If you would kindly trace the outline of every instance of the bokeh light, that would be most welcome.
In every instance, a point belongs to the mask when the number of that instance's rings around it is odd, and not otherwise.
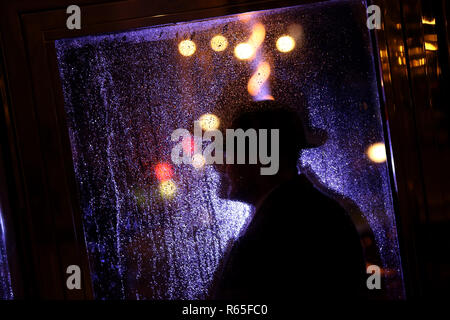
[[[265,27],[260,23],[258,23],[253,26],[252,30],[252,34],[247,42],[241,43],[236,46],[234,51],[235,55],[238,59],[245,60],[252,58],[255,54],[257,49],[261,45],[264,40],[265,36]]]
[[[378,142],[380,143],[375,143],[370,146],[367,151],[367,154],[370,160],[376,163],[381,163],[385,162],[387,158],[386,153],[386,151],[384,143]]]
[[[218,52],[223,51],[227,48],[228,44],[228,43],[227,39],[223,36],[221,35],[217,35],[212,38],[210,43],[211,47],[213,50]]]
[[[253,50],[255,50],[263,43],[265,36],[265,27],[260,23],[258,23],[254,25],[252,29],[252,33],[249,40],[248,39],[248,44],[253,47]]]
[[[205,131],[215,130],[219,128],[220,122],[219,118],[216,115],[212,114],[203,114],[199,119],[199,123],[201,128]]]
[[[255,51],[253,47],[250,44],[246,43],[241,43],[236,46],[234,51],[235,55],[238,59],[245,60],[249,59],[254,55]]]
[[[270,75],[271,69],[270,71],[270,66],[267,62],[263,62],[259,64],[257,69],[255,73],[253,74],[248,83],[248,91],[250,95],[255,96],[260,92],[261,88],[265,82],[266,82]]]
[[[276,45],[277,49],[281,52],[285,53],[289,52],[293,50],[295,46],[295,41],[291,36],[285,35],[286,36],[282,36],[277,40]]]
[[[155,167],[155,172],[156,176],[159,181],[166,181],[171,179],[173,175],[173,169],[171,165],[167,163],[158,163]]]
[[[425,18],[422,18],[422,22],[423,24],[434,25],[436,24],[436,20],[434,19],[430,20]]]
[[[268,94],[264,95],[261,99],[262,100],[270,100],[274,101],[275,99],[272,95]]]
[[[199,169],[203,168],[206,162],[206,160],[204,156],[202,154],[198,153],[192,157],[192,164],[194,168]]]
[[[425,49],[429,51],[437,51],[438,49],[438,47],[434,44],[429,42],[425,42]]]
[[[166,180],[168,181],[162,181],[159,186],[159,190],[162,197],[168,199],[170,199],[174,197],[176,193],[177,188],[175,183],[171,180]]]
[[[196,50],[196,46],[194,42],[190,40],[184,40],[180,42],[178,47],[180,54],[182,54],[184,56],[189,56],[193,55]]]

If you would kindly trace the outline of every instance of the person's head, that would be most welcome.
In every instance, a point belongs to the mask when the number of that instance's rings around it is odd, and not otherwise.
[[[297,163],[301,149],[311,147],[305,135],[304,124],[298,113],[281,103],[270,100],[251,102],[232,120],[230,124],[223,128],[226,149],[233,140],[234,147],[233,164],[230,164],[229,153],[225,155],[224,165],[220,165],[220,170],[223,174],[221,196],[228,199],[243,201],[254,204],[265,194],[280,183],[297,175]],[[243,151],[238,149],[238,139],[228,133],[226,129],[233,129],[235,133],[238,128],[249,134],[245,140],[245,164],[237,164],[237,153]],[[256,158],[256,163],[250,164],[250,152],[254,154],[252,159]],[[260,129],[267,129],[267,134],[262,137]],[[248,137],[252,136],[251,131],[256,134],[257,140]],[[262,174],[262,168],[266,168],[266,174]],[[250,147],[250,143],[255,144]],[[272,170],[267,170],[268,166]]]

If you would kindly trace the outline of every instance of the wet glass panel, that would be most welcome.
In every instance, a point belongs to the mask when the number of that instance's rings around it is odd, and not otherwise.
[[[153,27],[111,34],[58,40],[56,45],[65,101],[65,108],[95,294],[98,299],[201,299],[209,296],[214,274],[229,246],[245,228],[254,210],[248,204],[221,199],[218,195],[219,174],[213,166],[204,165],[200,159],[192,165],[176,165],[171,162],[171,150],[177,142],[170,141],[172,132],[179,128],[192,129],[194,121],[206,114],[216,115],[206,123],[212,126],[227,122],[238,110],[227,110],[227,101],[276,99],[296,108],[306,100],[311,125],[327,131],[328,139],[321,147],[304,151],[299,157],[299,170],[317,181],[321,188],[341,202],[351,215],[359,231],[366,251],[367,263],[381,265],[386,286],[383,295],[390,298],[403,297],[403,286],[391,191],[385,155],[382,122],[371,44],[366,24],[365,7],[361,1],[334,1],[327,3],[282,8]]]
[[[9,300],[14,298],[11,282],[11,277],[9,267],[7,254],[6,247],[6,236],[5,232],[6,232],[3,220],[2,212],[0,207],[0,300]]]

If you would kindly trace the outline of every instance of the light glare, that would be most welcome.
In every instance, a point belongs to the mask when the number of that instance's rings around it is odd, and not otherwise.
[[[425,49],[429,51],[436,51],[438,50],[437,46],[429,42],[425,42]]]
[[[206,161],[205,157],[201,154],[197,153],[199,154],[195,154],[192,158],[192,164],[194,168],[199,169],[205,166]]]
[[[248,83],[248,91],[250,95],[255,96],[260,92],[261,88],[267,80],[269,78],[270,72],[270,66],[267,62],[263,62],[259,64],[257,69],[255,73],[253,74]]]
[[[285,53],[289,52],[293,50],[295,46],[295,41],[291,36],[285,35],[287,36],[282,36],[277,40],[276,45],[277,49],[281,52]]]
[[[235,55],[238,59],[245,60],[246,60],[252,57],[253,56],[255,51],[251,45],[247,43],[239,43],[235,48]]]
[[[249,40],[248,39],[248,44],[253,47],[253,50],[256,50],[261,45],[264,40],[265,36],[265,28],[261,23],[257,23],[257,24],[253,26],[252,33]]]
[[[194,42],[190,40],[184,40],[180,42],[178,47],[179,49],[180,54],[181,54],[184,56],[189,56],[193,55],[196,50],[196,46]]]
[[[228,41],[227,40],[224,36],[220,35],[217,35],[212,38],[210,43],[211,47],[214,51],[220,52],[225,50],[226,49],[228,45]]]
[[[171,179],[173,175],[173,171],[172,166],[168,163],[158,163],[155,167],[155,173],[158,180],[163,181],[169,180]]]
[[[218,117],[216,115],[212,114],[203,114],[199,119],[199,123],[201,128],[205,131],[215,130],[219,127],[220,123],[220,121]]]
[[[434,18],[431,20],[425,19],[427,18],[422,18],[422,23],[425,24],[431,25],[435,25],[435,23],[436,23]]]
[[[175,194],[177,189],[175,184],[172,180],[168,180],[160,183],[159,189],[160,193],[163,198],[169,199],[173,198]]]
[[[387,158],[386,155],[386,151],[384,143],[378,142],[380,143],[375,143],[368,148],[367,153],[368,156],[370,160],[376,163],[381,163],[385,162]]]

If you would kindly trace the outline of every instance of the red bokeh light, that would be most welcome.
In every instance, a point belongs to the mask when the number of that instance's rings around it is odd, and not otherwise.
[[[167,163],[158,163],[155,167],[155,172],[156,176],[159,181],[166,181],[171,179],[173,175],[173,169],[171,165]]]

